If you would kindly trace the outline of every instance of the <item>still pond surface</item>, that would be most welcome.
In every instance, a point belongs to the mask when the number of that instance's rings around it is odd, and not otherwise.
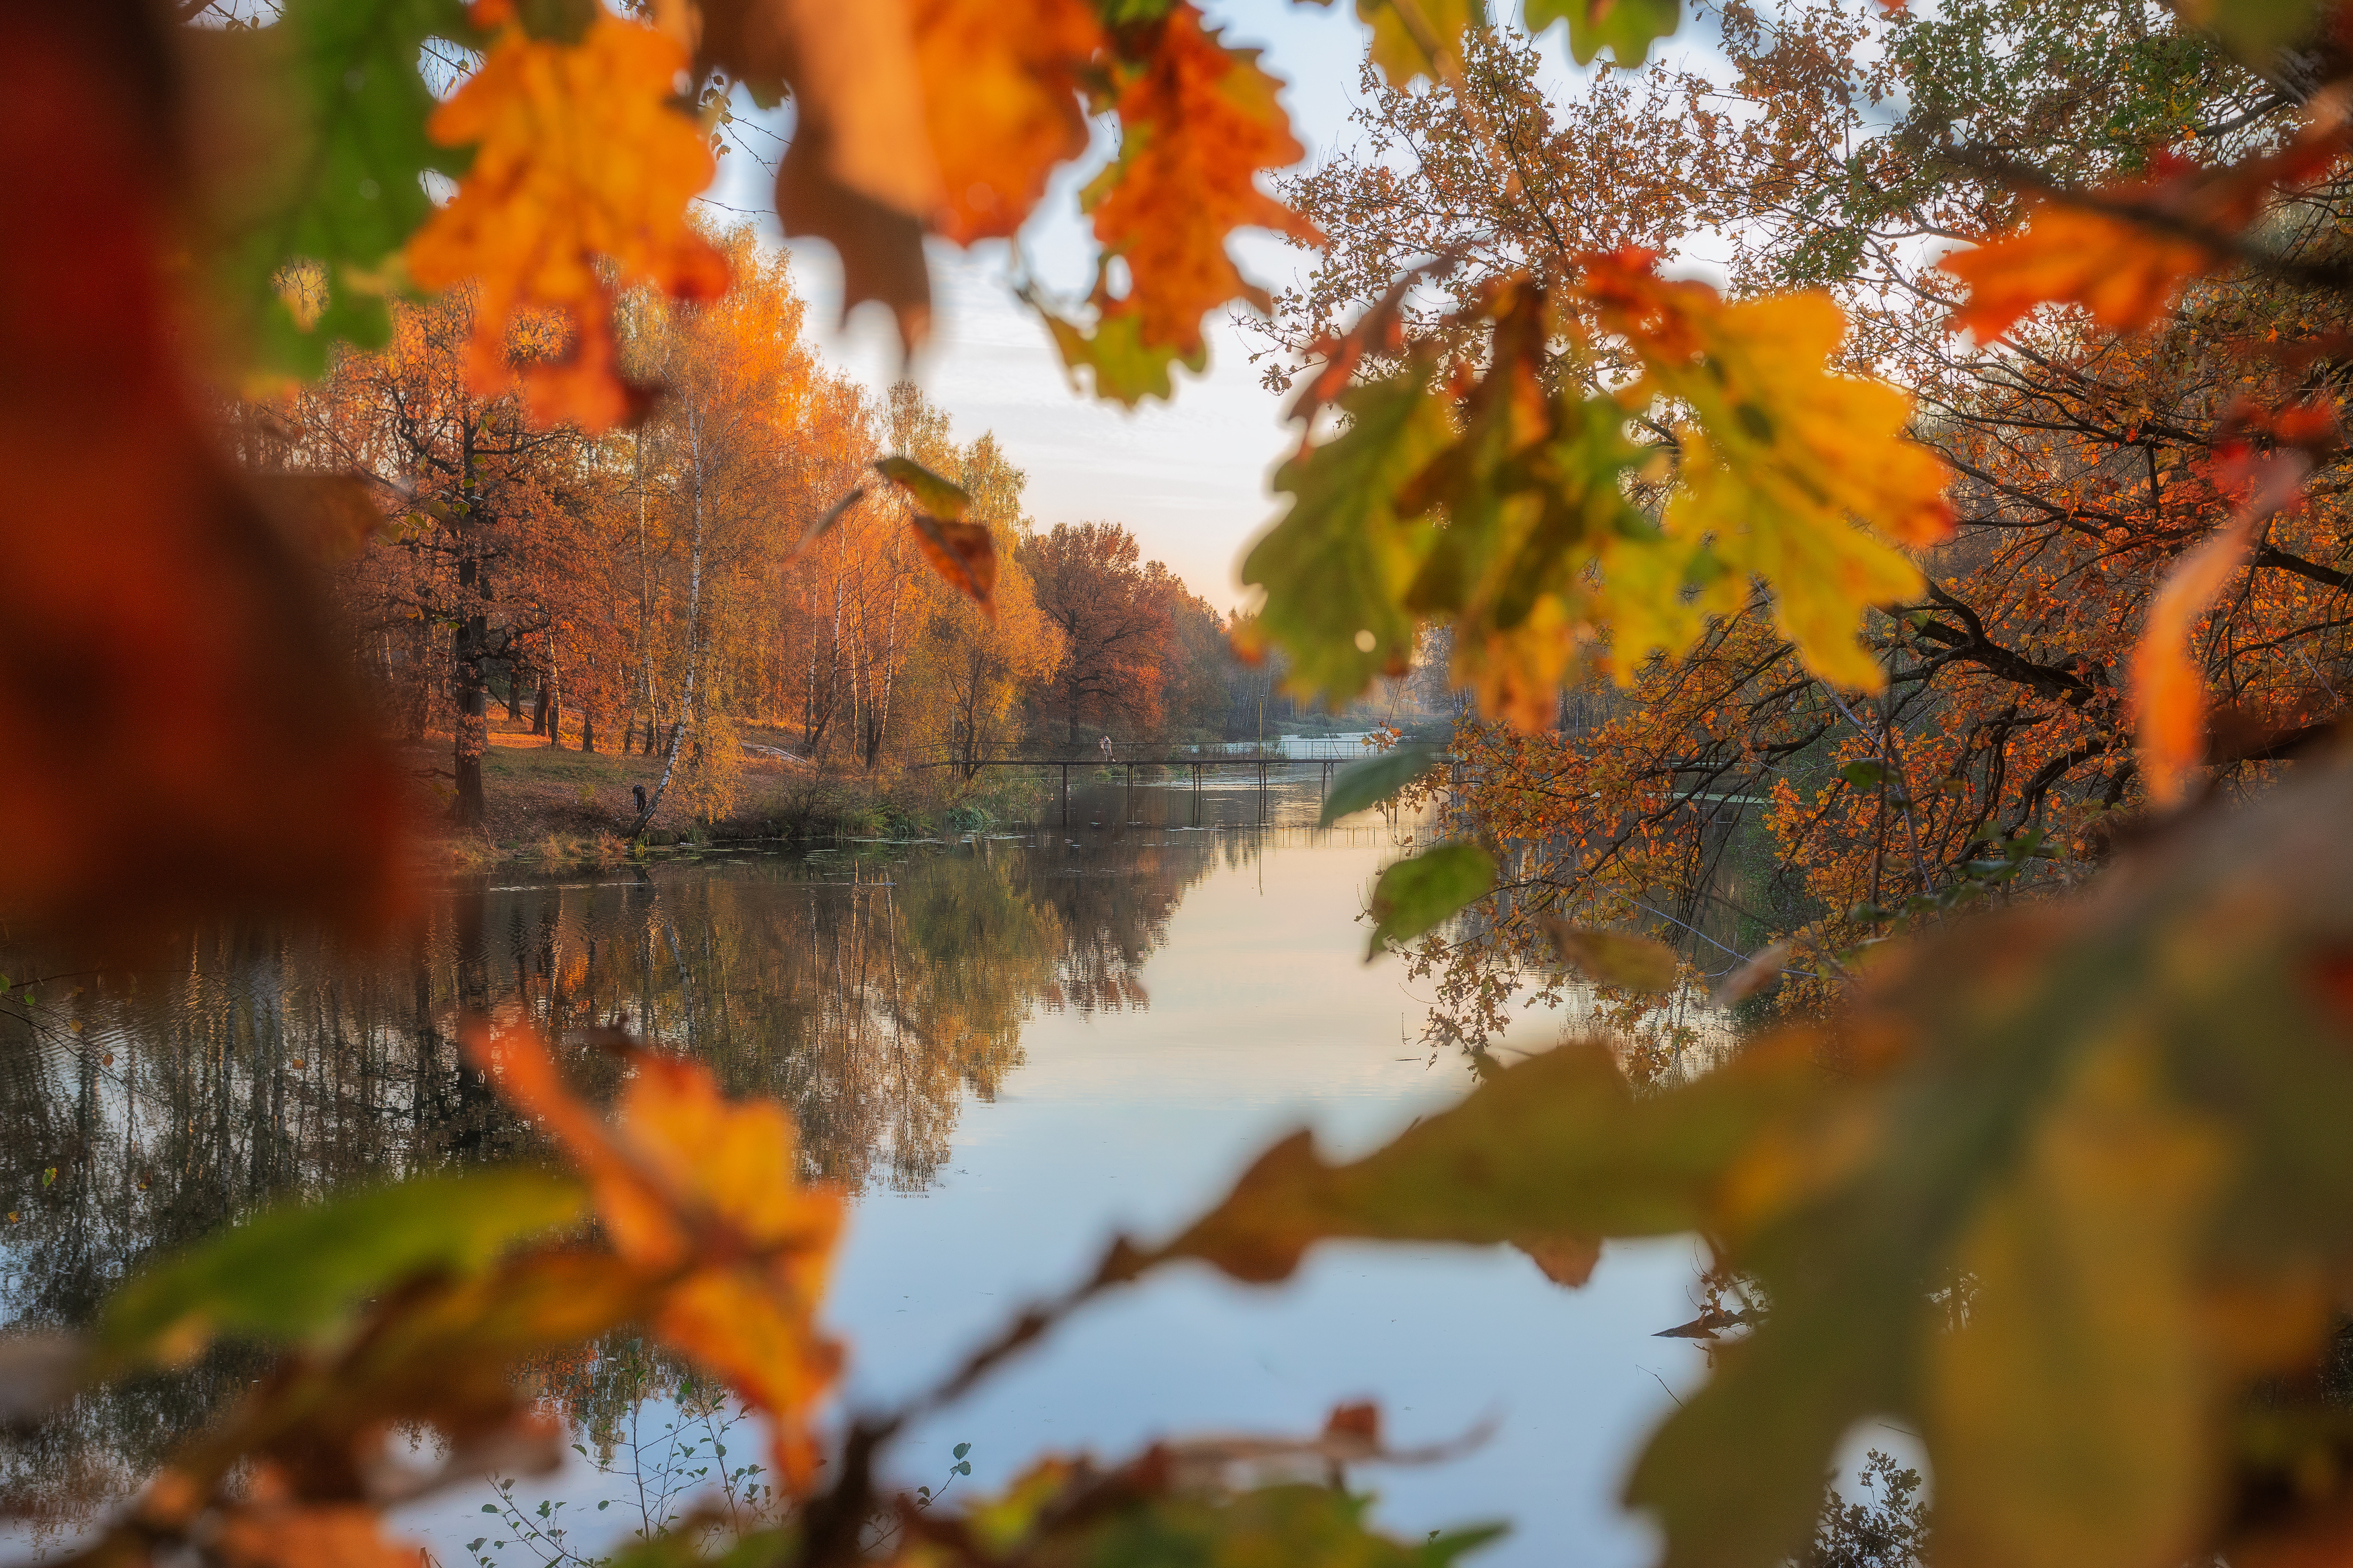
[[[301,938],[219,930],[184,948],[168,974],[63,977],[0,1021],[0,1178],[7,1208],[0,1310],[18,1329],[81,1322],[128,1268],[206,1233],[265,1199],[536,1148],[456,1058],[456,1019],[471,1007],[569,1027],[617,1022],[712,1064],[731,1093],[779,1096],[799,1116],[813,1172],[860,1190],[828,1313],[851,1352],[846,1399],[877,1405],[931,1383],[1023,1304],[1082,1277],[1114,1231],[1156,1237],[1217,1195],[1258,1149],[1303,1123],[1335,1151],[1363,1152],[1468,1089],[1463,1060],[1419,1042],[1425,1012],[1393,958],[1366,967],[1358,910],[1403,834],[1377,813],[1318,832],[1314,769],[1270,788],[1074,787],[1071,824],[935,844],[717,855],[597,872],[475,879],[438,894],[428,928],[407,952],[357,961]],[[1653,1538],[1613,1500],[1638,1440],[1704,1372],[1699,1350],[1653,1334],[1694,1314],[1693,1248],[1672,1243],[1609,1248],[1588,1284],[1565,1290],[1515,1250],[1324,1247],[1284,1286],[1264,1289],[1182,1269],[1102,1302],[897,1447],[892,1468],[909,1486],[948,1479],[955,1444],[971,1444],[965,1491],[995,1490],[1049,1449],[1121,1457],[1159,1435],[1247,1430],[1305,1435],[1339,1402],[1377,1400],[1395,1446],[1443,1442],[1492,1421],[1484,1445],[1444,1463],[1352,1472],[1398,1533],[1507,1520],[1514,1532],[1473,1562],[1632,1568]],[[532,1377],[575,1424],[582,1452],[561,1473],[516,1482],[516,1504],[549,1503],[569,1549],[594,1555],[763,1447],[754,1431],[701,1420],[673,1366],[611,1344]],[[254,1357],[223,1350],[191,1368],[87,1398],[43,1435],[0,1444],[6,1559],[55,1555],[254,1373]],[[396,1521],[444,1565],[546,1562],[487,1484],[411,1506]],[[1558,1022],[1535,1021],[1515,1046],[1549,1044]]]

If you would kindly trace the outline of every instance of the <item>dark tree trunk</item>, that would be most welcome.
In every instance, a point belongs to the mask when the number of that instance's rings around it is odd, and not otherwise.
[[[491,595],[486,573],[471,548],[474,540],[463,537],[458,574],[459,602],[469,609],[458,624],[452,641],[453,683],[457,711],[454,738],[452,824],[462,830],[480,827],[486,816],[481,764],[487,743],[487,683],[485,665],[489,654],[488,609]],[[464,497],[470,504],[480,500],[470,486]],[[470,436],[466,457],[472,458]],[[471,505],[460,516],[471,516]]]
[[[520,670],[516,662],[511,658],[507,663],[505,700],[508,721],[520,721],[522,716],[520,702]]]
[[[582,721],[582,737],[581,751],[585,753],[596,752],[595,724],[593,710],[584,708]]]
[[[542,679],[537,684],[532,729],[533,735],[543,735],[548,733],[548,721],[551,698],[549,682]]]
[[[452,825],[461,828],[480,827],[486,816],[481,763],[487,743],[487,682],[484,677],[482,649],[488,638],[486,612],[479,612],[462,619],[452,640],[457,712],[453,763],[454,795],[451,811]],[[477,564],[470,561],[460,566],[460,589],[473,586],[480,571]]]

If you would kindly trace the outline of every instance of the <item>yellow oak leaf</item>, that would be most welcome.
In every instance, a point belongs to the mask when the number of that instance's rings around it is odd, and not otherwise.
[[[1770,469],[1720,456],[1709,434],[1695,428],[1683,432],[1685,473],[1666,510],[1668,534],[1689,541],[1708,540],[1717,560],[1731,571],[1717,579],[1705,606],[1719,613],[1732,609],[1752,576],[1772,584],[1775,625],[1797,647],[1810,668],[1843,687],[1875,691],[1883,682],[1883,670],[1856,638],[1865,608],[1917,595],[1925,581],[1917,566],[1903,552],[1847,524],[1842,517]]]
[[[1017,9],[982,0],[916,0],[909,6],[925,121],[944,188],[944,206],[934,223],[939,233],[960,244],[1014,235],[1042,195],[1053,166],[1083,154],[1090,136],[1080,98],[1080,74],[1103,47],[1105,36],[1091,7],[1078,0],[1041,0]]]
[[[1659,279],[1640,252],[1588,258],[1587,283],[1607,325],[1625,338],[1647,374],[1625,396],[1638,405],[1662,395],[1688,410],[1680,477],[1662,520],[1670,544],[1640,593],[1616,606],[1615,671],[1629,679],[1651,645],[1679,650],[1703,613],[1729,611],[1759,578],[1772,589],[1777,624],[1816,673],[1852,688],[1877,689],[1883,673],[1855,637],[1866,607],[1915,595],[1924,584],[1918,568],[1901,548],[1940,541],[1952,528],[1946,467],[1931,451],[1905,438],[1912,400],[1886,384],[1836,373],[1829,363],[1846,333],[1845,316],[1827,295],[1813,290],[1727,302],[1704,284]],[[1687,610],[1661,596],[1681,593],[1683,568],[1703,546],[1723,570]],[[1641,546],[1612,550],[1621,563]]]
[[[687,205],[712,179],[715,163],[701,129],[671,102],[688,56],[677,41],[654,28],[600,14],[575,46],[529,37],[510,22],[476,71],[430,118],[427,133],[443,145],[476,144],[475,160],[454,198],[411,237],[405,255],[410,273],[425,288],[447,289],[474,279],[480,289],[468,356],[469,378],[484,395],[502,391],[510,377],[509,345],[517,316],[554,315],[565,330],[557,352],[522,365],[522,381],[534,417],[600,429],[626,419],[639,401],[620,374],[610,321],[612,294],[604,266],[620,285],[647,281],[681,299],[709,300],[723,292],[729,277],[723,256],[688,221]]]
[[[700,1065],[647,1052],[634,1052],[616,1124],[608,1126],[569,1094],[540,1038],[527,1030],[469,1035],[468,1048],[515,1103],[538,1116],[586,1176],[614,1249],[629,1262],[672,1279],[653,1315],[659,1335],[724,1378],[773,1424],[773,1458],[784,1485],[797,1492],[813,1475],[817,1456],[808,1427],[808,1414],[839,1373],[839,1348],[818,1331],[816,1315],[842,1223],[845,1198],[838,1190],[801,1181],[796,1127],[784,1107],[769,1100],[729,1101]]]
[[[1256,65],[1256,51],[1227,49],[1204,27],[1198,9],[1180,3],[1158,23],[1149,54],[1124,77],[1115,101],[1124,132],[1121,157],[1089,188],[1084,202],[1105,249],[1124,261],[1131,281],[1126,295],[1103,302],[1103,317],[1136,316],[1143,343],[1191,354],[1202,348],[1201,318],[1206,311],[1234,298],[1262,299],[1262,294],[1245,282],[1225,248],[1229,231],[1247,225],[1272,229],[1312,246],[1323,237],[1306,220],[1256,187],[1257,173],[1297,163],[1304,155],[1275,97],[1280,84]]]

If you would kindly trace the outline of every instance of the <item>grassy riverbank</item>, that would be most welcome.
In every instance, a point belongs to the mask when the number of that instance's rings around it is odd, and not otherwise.
[[[785,734],[746,726],[743,785],[736,807],[716,821],[703,822],[674,795],[665,800],[645,837],[648,847],[758,840],[820,840],[844,837],[909,838],[970,831],[1032,816],[1046,789],[1039,781],[1009,773],[987,773],[975,784],[957,780],[945,769],[867,771],[815,768],[788,757]],[[484,764],[486,821],[480,829],[461,832],[443,826],[432,840],[435,858],[457,868],[517,860],[560,864],[619,861],[632,852],[623,835],[636,817],[634,785],[652,791],[660,773],[660,756],[579,752],[576,734],[558,750],[521,722],[494,714]],[[446,824],[450,800],[450,739],[440,733],[403,748],[403,766],[417,786],[419,816],[427,824]]]

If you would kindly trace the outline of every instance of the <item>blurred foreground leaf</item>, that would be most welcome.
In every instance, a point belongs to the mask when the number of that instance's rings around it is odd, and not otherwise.
[[[37,763],[13,774],[8,851],[0,857],[0,911],[90,949],[129,947],[183,921],[236,910],[329,918],[346,930],[380,928],[397,910],[409,871],[399,849],[403,789],[351,668],[351,637],[331,623],[308,565],[216,456],[217,437],[179,358],[192,331],[179,313],[187,260],[157,248],[188,195],[169,157],[182,132],[132,37],[135,8],[62,7],[0,16],[0,157],[22,212],[0,253],[0,557],[8,563],[5,610],[0,610],[0,725]]]
[[[1544,33],[1555,20],[1566,20],[1571,54],[1577,65],[1590,64],[1603,50],[1609,51],[1612,64],[1625,68],[1643,65],[1651,44],[1676,32],[1680,19],[1680,0],[1526,0],[1524,21],[1531,37]]]
[[[313,1338],[341,1327],[374,1293],[415,1275],[478,1273],[517,1239],[574,1224],[584,1213],[586,1194],[575,1180],[526,1169],[493,1169],[459,1175],[430,1175],[357,1192],[323,1203],[289,1205],[268,1212],[133,1279],[111,1299],[98,1329],[98,1353],[111,1370],[146,1360],[181,1361],[223,1333],[286,1341]]]
[[[1442,844],[1386,868],[1376,885],[1370,907],[1377,925],[1367,947],[1366,963],[1378,956],[1387,942],[1407,941],[1430,931],[1491,889],[1494,872],[1493,860],[1484,849],[1467,841]]]
[[[959,486],[903,456],[891,455],[877,460],[873,466],[877,471],[907,492],[923,510],[944,521],[961,521],[970,504],[970,495]]]
[[[1573,1045],[1492,1074],[1466,1100],[1359,1161],[1327,1164],[1303,1133],[1270,1150],[1223,1201],[1155,1254],[1116,1253],[1105,1273],[1124,1278],[1166,1258],[1198,1258],[1244,1280],[1281,1279],[1324,1237],[1517,1244],[1535,1255],[1561,1238],[1700,1233],[1767,1312],[1752,1335],[1715,1351],[1716,1376],[1668,1418],[1632,1472],[1627,1499],[1662,1521],[1666,1568],[1771,1568],[1802,1549],[1827,1468],[1859,1421],[1887,1418],[1923,1433],[1937,1481],[1938,1562],[1947,1568],[2161,1568],[2216,1552],[2257,1562],[2298,1521],[2353,1507],[2353,1477],[2337,1462],[2353,1424],[2312,1376],[2353,1268],[2353,1141],[2343,1136],[2343,1108],[2353,1103],[2353,766],[2343,761],[2292,778],[2234,816],[2214,816],[2116,869],[2090,899],[2012,910],[1888,949],[1835,1027],[1784,1029],[1693,1084],[1635,1097],[1605,1050]]]
[[[1504,1532],[1488,1526],[1404,1543],[1371,1530],[1366,1519],[1372,1500],[1324,1484],[1276,1484],[1228,1492],[1195,1471],[1195,1460],[1218,1460],[1207,1446],[1196,1451],[1157,1446],[1121,1470],[1100,1472],[1083,1461],[1049,1458],[1015,1481],[1001,1497],[976,1505],[960,1518],[913,1515],[908,1522],[933,1560],[958,1565],[1067,1564],[1181,1564],[1190,1568],[1250,1568],[1276,1564],[1363,1568],[1441,1568]]]
[[[913,498],[916,506],[910,519],[921,553],[942,579],[974,599],[985,612],[994,617],[994,590],[998,572],[994,535],[985,524],[965,520],[972,499],[965,489],[902,455],[879,458],[874,468]]]
[[[1673,990],[1678,973],[1678,960],[1672,949],[1648,936],[1579,926],[1553,919],[1545,925],[1562,958],[1591,979],[1620,989],[1641,994],[1661,994]]]
[[[1344,816],[1380,805],[1440,763],[1445,756],[1441,748],[1408,743],[1366,757],[1335,773],[1319,816],[1318,826],[1328,827]]]

